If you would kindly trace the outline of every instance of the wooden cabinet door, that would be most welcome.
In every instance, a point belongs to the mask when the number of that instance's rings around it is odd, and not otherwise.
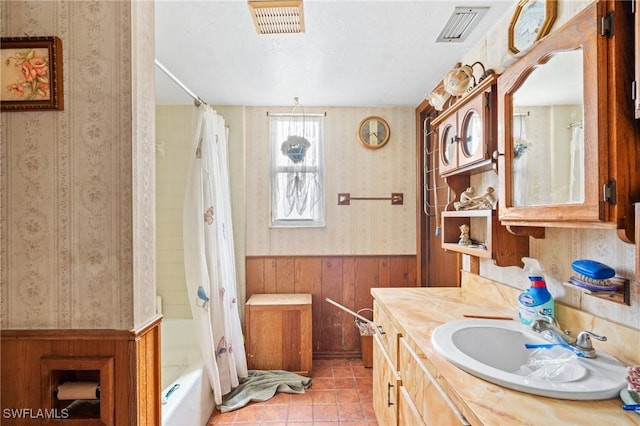
[[[398,425],[398,390],[401,383],[400,378],[396,369],[391,360],[385,351],[382,342],[377,334],[373,336],[374,341],[373,346],[373,399],[374,411],[379,425],[391,426]]]
[[[407,390],[404,386],[400,386],[399,397],[398,421],[399,425],[426,426],[426,425]]]
[[[435,378],[427,368],[421,358],[425,355],[418,355],[406,338],[400,338],[399,361],[400,370],[403,380],[403,386],[415,404],[418,411],[426,424],[433,425],[455,425],[468,424],[465,418],[437,382]]]

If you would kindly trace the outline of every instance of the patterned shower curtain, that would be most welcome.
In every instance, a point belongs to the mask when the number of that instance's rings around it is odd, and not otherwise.
[[[218,406],[222,401],[222,397],[239,384],[239,378],[248,376],[237,298],[234,246],[231,209],[230,184],[228,166],[227,132],[224,119],[207,105],[200,105],[195,111],[193,139],[190,162],[187,178],[183,214],[184,259],[186,280],[191,309],[207,373]]]

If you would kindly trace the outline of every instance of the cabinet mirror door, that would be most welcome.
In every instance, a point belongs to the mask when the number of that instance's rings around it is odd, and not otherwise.
[[[597,33],[600,3],[595,3],[576,16],[560,29],[539,42],[521,58],[502,73],[498,80],[498,113],[503,123],[498,136],[498,168],[500,180],[500,219],[503,224],[522,224],[583,223],[605,220],[605,210],[600,207],[600,196],[603,185],[608,182],[607,157],[598,155],[607,148],[606,126],[608,102],[605,91],[608,71],[605,53],[607,38]]]

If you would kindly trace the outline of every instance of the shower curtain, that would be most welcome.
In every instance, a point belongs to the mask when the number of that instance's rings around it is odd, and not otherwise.
[[[235,258],[231,213],[231,204],[227,149],[227,132],[224,119],[207,105],[201,105],[195,109],[190,165],[188,170],[183,211],[184,262],[187,287],[192,314],[204,361],[206,371],[218,406],[222,403],[222,397],[239,384],[239,378],[248,376],[237,298]]]

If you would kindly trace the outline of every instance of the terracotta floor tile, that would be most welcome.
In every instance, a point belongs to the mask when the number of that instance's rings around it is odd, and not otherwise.
[[[313,392],[312,396],[313,404],[336,404],[336,395],[335,390],[318,390]]]
[[[317,378],[329,378],[333,377],[333,370],[330,366],[326,366],[324,367],[320,367],[314,368],[313,373],[312,375],[314,379]]]
[[[372,376],[370,377],[360,377],[356,378],[356,380],[357,388],[362,389],[367,389],[371,388],[372,390],[373,382],[373,378]]]
[[[292,422],[313,421],[313,412],[312,405],[290,405],[288,412],[288,425]]]
[[[335,387],[334,379],[332,378],[313,378],[311,387],[313,390],[326,389],[334,389]]]
[[[362,405],[358,403],[356,404],[347,404],[340,403],[338,406],[339,420],[364,420],[366,419],[363,412]]]
[[[291,394],[289,400],[290,405],[306,404],[310,404],[312,403],[313,393],[316,391],[310,390],[306,390],[304,394]]]
[[[351,366],[337,367],[334,366],[332,369],[333,371],[333,377],[337,378],[350,377],[348,378],[354,377],[353,371]]]
[[[266,407],[262,416],[262,422],[281,422],[286,423],[288,416],[289,406],[285,404],[281,405],[269,405]]]
[[[223,414],[216,410],[208,421],[208,426],[371,426],[378,426],[373,410],[372,369],[364,367],[361,359],[333,359],[313,360],[312,385],[304,394],[294,394],[278,393],[272,398],[264,402],[253,402],[241,409]]]
[[[371,402],[362,404],[362,407],[365,418],[370,421],[375,421],[376,419],[372,401]]]
[[[360,403],[360,398],[358,390],[354,389],[336,389],[336,397],[337,403],[341,404],[348,403]]]
[[[314,426],[316,421],[339,421],[338,412],[338,408],[336,404],[313,404],[313,416]]]
[[[248,405],[238,410],[237,411],[235,422],[258,422],[262,420],[262,416],[264,412],[265,405],[261,404],[256,404],[254,405]]]
[[[356,380],[353,378],[336,378],[334,379],[335,385],[335,389],[356,389]]]

